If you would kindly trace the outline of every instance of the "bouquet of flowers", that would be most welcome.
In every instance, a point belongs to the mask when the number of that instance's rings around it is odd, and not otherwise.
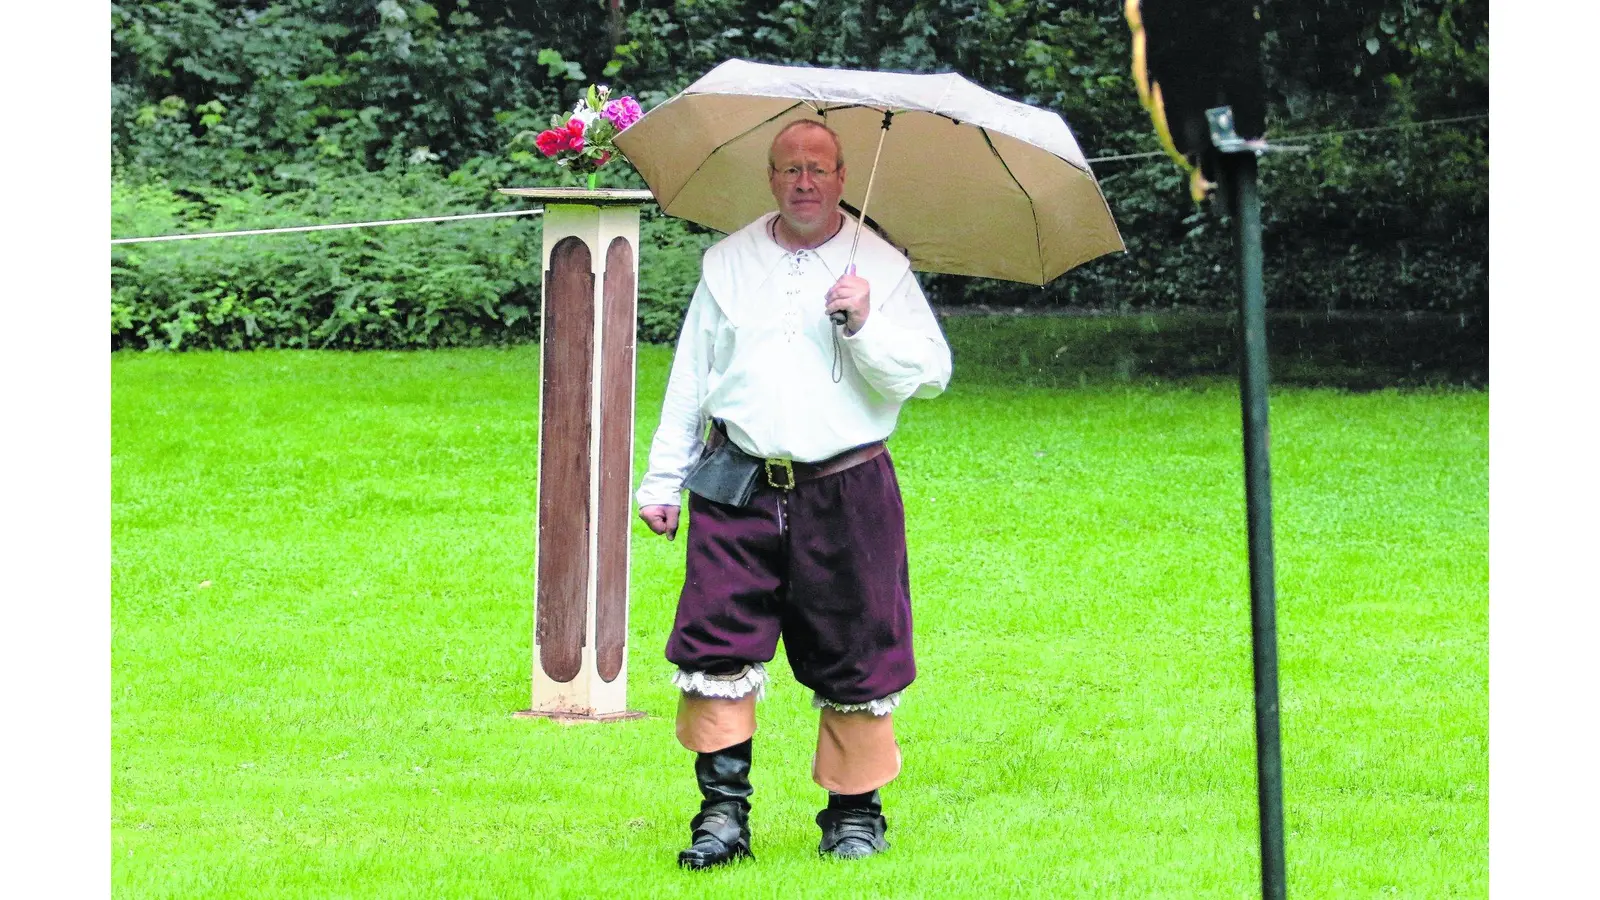
[[[615,154],[614,137],[642,117],[642,109],[632,96],[610,99],[610,87],[590,85],[584,97],[569,114],[552,116],[551,128],[537,135],[535,142],[541,152],[575,174],[587,175],[590,189],[596,186],[598,170],[609,162]]]

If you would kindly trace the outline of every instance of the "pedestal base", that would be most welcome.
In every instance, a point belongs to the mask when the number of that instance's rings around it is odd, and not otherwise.
[[[588,715],[553,711],[544,711],[530,709],[517,711],[513,715],[517,718],[547,718],[564,725],[625,721],[643,718],[648,715],[644,711],[630,710],[614,713]]]

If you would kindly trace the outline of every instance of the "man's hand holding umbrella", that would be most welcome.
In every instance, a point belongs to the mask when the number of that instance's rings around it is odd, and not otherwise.
[[[826,296],[827,305],[824,311],[837,321],[836,314],[843,313],[846,318],[843,324],[847,335],[853,335],[861,329],[870,314],[870,285],[865,279],[854,274],[853,267],[835,283]]]

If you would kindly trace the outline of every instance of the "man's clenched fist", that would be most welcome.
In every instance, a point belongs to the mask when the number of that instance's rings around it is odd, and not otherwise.
[[[678,527],[680,510],[678,506],[656,505],[642,507],[639,511],[639,516],[654,533],[667,536],[670,540],[674,539]]]

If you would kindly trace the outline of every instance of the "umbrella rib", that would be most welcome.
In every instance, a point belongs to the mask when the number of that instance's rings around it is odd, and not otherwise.
[[[931,108],[888,106],[860,103],[826,107],[811,106],[808,102],[806,105],[825,118],[828,113],[857,109],[864,109],[879,112],[895,111],[896,113],[905,112],[919,112],[937,116],[948,120],[957,125],[963,124],[960,120],[947,113],[939,111],[936,107]]]
[[[941,94],[940,98],[933,106],[932,111],[937,114],[946,115],[941,112],[944,103],[955,85],[955,79],[960,79],[960,76],[949,73],[952,77],[946,79],[944,92]],[[955,122],[953,117],[945,116],[950,119]]]
[[[862,215],[861,210],[847,201],[841,199],[839,206],[854,217],[864,222],[866,226],[879,233],[880,237],[885,235],[886,231],[873,217]]]
[[[995,146],[986,128],[979,127],[979,131],[988,147],[1007,174],[1029,202],[1030,212],[1034,220],[1036,240],[1036,252],[1039,269],[1039,284],[1044,285],[1044,260],[1042,248],[1042,233],[1038,219],[1036,204],[1031,196],[1012,171]]]
[[[721,143],[718,148],[704,157],[689,176],[683,181],[677,193],[674,194],[673,201],[696,178],[704,167],[722,148],[730,146],[749,134],[779,118],[798,107],[803,106],[816,109],[803,101],[795,101],[788,106],[771,116],[759,122],[732,138]],[[662,203],[662,209],[666,212],[666,204]],[[775,98],[787,100],[792,98]]]

